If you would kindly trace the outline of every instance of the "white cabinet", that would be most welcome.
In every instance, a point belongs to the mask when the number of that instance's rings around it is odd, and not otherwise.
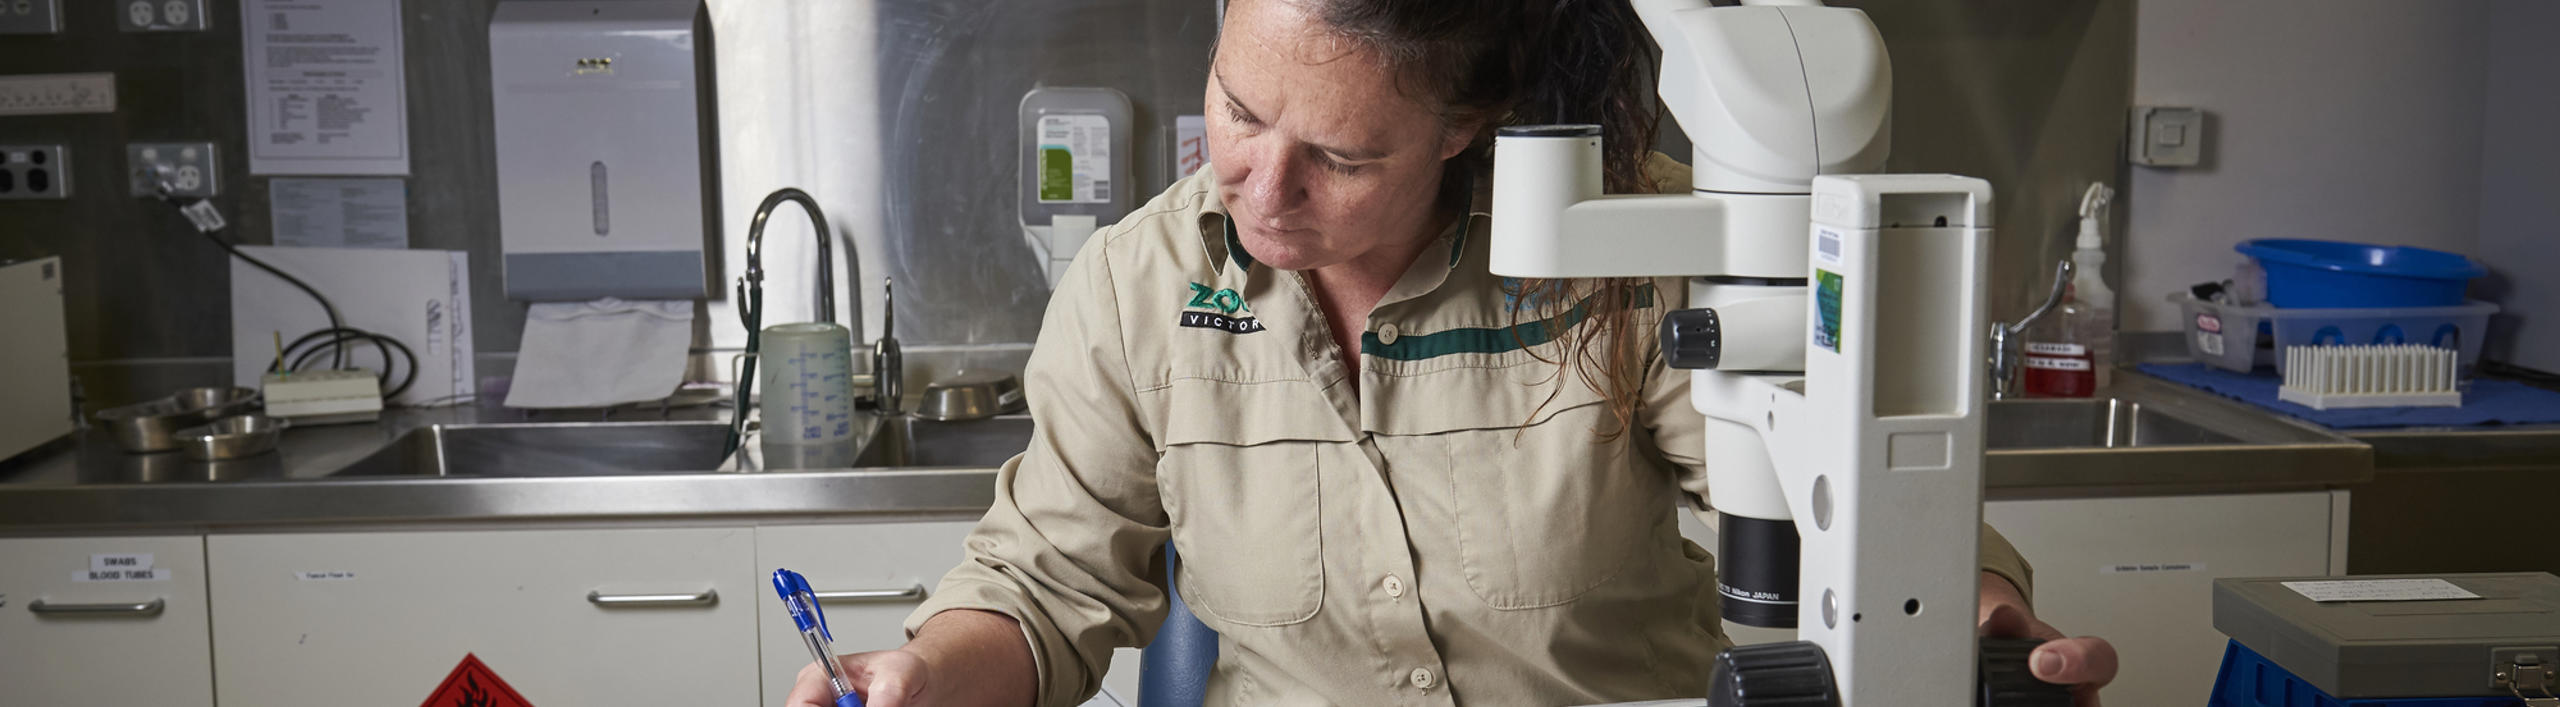
[[[221,704],[285,707],[422,701],[467,654],[473,654],[532,703],[542,705],[757,705],[757,605],[771,594],[755,569],[753,531],[746,528],[653,529],[218,535],[207,540],[214,625],[214,671]]]
[[[203,537],[160,537],[0,539],[0,703],[34,705],[105,704],[149,704],[157,706],[213,705],[212,657],[209,649]],[[93,562],[116,569],[114,575],[91,574]],[[108,556],[129,558],[121,562],[104,560]]]
[[[903,621],[963,556],[962,541],[975,524],[975,520],[944,522],[864,523],[759,527],[756,531],[757,574],[768,577],[775,568],[789,568],[804,575],[819,594],[838,654],[894,648],[904,643]],[[763,692],[766,704],[778,704],[810,658],[795,629],[768,586],[757,605],[761,643]],[[1104,687],[1133,705],[1138,683],[1138,651],[1124,648],[1116,653]]]
[[[2098,635],[2110,640],[2120,654],[2120,675],[2103,693],[2109,705],[2205,705],[2227,638],[2211,626],[2211,582],[2220,577],[2335,574],[2343,572],[2347,491],[2311,491],[2287,493],[2008,501],[1986,503],[1985,518],[2011,540],[2035,567],[2035,601],[2039,617],[2072,635]]]

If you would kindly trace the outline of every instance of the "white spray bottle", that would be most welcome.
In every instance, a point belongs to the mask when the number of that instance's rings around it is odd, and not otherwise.
[[[2082,200],[2074,260],[2076,272],[2063,301],[2040,322],[2030,328],[2024,347],[2024,392],[2033,397],[2090,397],[2110,382],[2114,336],[2114,294],[2100,275],[2106,259],[2099,222],[2114,192],[2102,183],[2093,183]]]

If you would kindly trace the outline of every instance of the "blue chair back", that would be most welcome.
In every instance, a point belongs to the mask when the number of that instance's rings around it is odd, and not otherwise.
[[[1142,650],[1141,684],[1138,707],[1197,707],[1204,702],[1206,685],[1219,654],[1218,635],[1198,619],[1172,588],[1175,564],[1178,560],[1173,544],[1169,542],[1164,546],[1171,607],[1168,617],[1151,643]]]

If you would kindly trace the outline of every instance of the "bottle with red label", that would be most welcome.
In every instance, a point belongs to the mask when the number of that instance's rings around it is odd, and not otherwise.
[[[2090,326],[2096,315],[2088,305],[2080,301],[2076,285],[2067,290],[2064,300],[2026,331],[2021,364],[2023,390],[2028,397],[2084,398],[2093,396],[2102,383],[2100,375],[2108,357],[2107,330]]]

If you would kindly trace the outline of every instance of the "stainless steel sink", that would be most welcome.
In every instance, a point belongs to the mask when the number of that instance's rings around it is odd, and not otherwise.
[[[2372,478],[2371,448],[2331,432],[2180,385],[2125,370],[2117,375],[2109,398],[2056,400],[2016,399],[1991,402],[1986,423],[1986,483],[1999,496],[2022,497],[2053,491],[2084,495],[2099,487],[2140,488],[2146,493],[2178,493],[2184,490],[2260,487],[2268,490],[2331,487]]]
[[[1991,450],[2047,448],[2115,448],[2177,445],[2244,444],[2242,438],[2180,418],[2158,406],[2120,398],[2087,399],[2005,400],[1992,403],[1986,425],[1986,445]]]
[[[968,421],[943,422],[909,417],[884,418],[880,420],[869,443],[857,457],[856,467],[969,467],[988,468],[1000,466],[1027,447],[1033,429],[1031,417],[1015,415]]]
[[[333,475],[339,477],[506,476],[522,477],[591,476],[710,471],[720,467],[727,426],[722,422],[690,422],[496,424],[441,424],[415,428],[377,451]]]

